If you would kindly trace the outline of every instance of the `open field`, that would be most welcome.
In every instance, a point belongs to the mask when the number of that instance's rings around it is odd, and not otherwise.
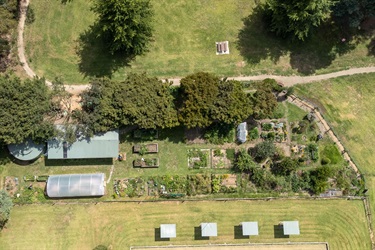
[[[360,249],[371,249],[369,236],[362,201],[332,200],[276,200],[272,201],[183,202],[135,203],[102,203],[87,205],[64,204],[58,205],[36,205],[18,206],[13,209],[11,216],[11,220],[6,229],[1,232],[0,243],[0,249],[26,249],[31,246],[35,249],[91,249],[100,244],[110,245],[115,249],[127,249],[131,246],[152,246],[198,244],[218,244],[229,243],[242,244],[250,242],[255,243],[318,242],[328,242],[331,250]],[[236,228],[240,221],[258,220],[259,226],[259,236],[245,239],[240,237]],[[196,233],[201,222],[218,222],[218,237],[212,237],[208,240],[201,240]],[[154,234],[162,223],[177,223],[177,237],[168,241],[162,241]],[[301,235],[284,238],[278,224],[282,220],[299,220]]]
[[[64,1],[31,0],[31,7],[35,10],[36,21],[26,27],[25,35],[26,49],[30,65],[38,75],[51,79],[59,75],[68,83],[87,83],[91,76],[112,76],[116,79],[122,79],[128,71],[142,72],[146,71],[151,75],[161,77],[182,77],[197,71],[207,71],[223,76],[231,76],[261,74],[280,74],[284,75],[299,74],[324,73],[354,67],[375,65],[375,58],[369,55],[367,46],[369,40],[362,41],[355,49],[348,44],[341,44],[342,37],[338,34],[333,34],[331,27],[322,27],[311,40],[303,44],[286,44],[268,33],[257,15],[251,15],[258,1],[240,0],[151,0],[155,13],[154,30],[154,41],[151,45],[149,53],[138,58],[126,68],[124,60],[108,55],[102,43],[96,39],[91,26],[95,21],[95,16],[90,10],[90,1],[80,0]],[[229,40],[230,55],[216,56],[215,51],[215,42]]]
[[[265,244],[243,245],[209,245],[195,246],[197,247],[191,246],[187,246],[163,247],[157,248],[159,247],[146,248],[139,247],[130,248],[133,250],[162,250],[170,249],[173,250],[201,250],[199,249],[208,250],[214,250],[218,249],[223,250],[256,250],[254,249],[261,250],[317,250],[327,250],[327,247],[325,243],[319,244],[302,244],[294,243],[293,245],[289,244],[281,244],[269,245]]]

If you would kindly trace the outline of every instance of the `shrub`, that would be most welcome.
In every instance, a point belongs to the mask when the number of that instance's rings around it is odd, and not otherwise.
[[[234,165],[235,169],[241,172],[248,171],[255,167],[256,167],[256,163],[255,163],[250,155],[243,149],[241,149],[237,154],[236,160]]]
[[[322,157],[321,162],[322,165],[326,165],[330,163],[332,161],[330,159],[326,157]]]
[[[318,146],[316,144],[312,143],[308,145],[306,149],[309,155],[309,157],[312,161],[316,162],[317,161],[319,157]]]
[[[273,130],[271,129],[273,128],[272,125],[269,123],[262,123],[262,130],[267,131]]]
[[[259,138],[259,132],[257,127],[255,127],[249,131],[249,136],[250,140],[255,140]]]
[[[254,149],[254,154],[255,158],[262,160],[272,156],[275,154],[276,150],[276,148],[272,141],[266,141],[264,142],[262,142],[256,145]]]

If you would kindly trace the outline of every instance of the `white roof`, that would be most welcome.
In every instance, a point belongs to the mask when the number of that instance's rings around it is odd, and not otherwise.
[[[204,237],[217,236],[217,223],[202,223],[200,224],[201,228],[201,236]]]
[[[160,229],[161,233],[160,234],[160,238],[175,238],[176,236],[176,224],[162,224],[160,225]]]
[[[257,235],[259,235],[258,226],[258,222],[243,222],[241,223],[242,227],[242,231],[244,236]]]
[[[284,235],[299,235],[300,233],[299,226],[299,222],[297,221],[283,221],[283,227]]]

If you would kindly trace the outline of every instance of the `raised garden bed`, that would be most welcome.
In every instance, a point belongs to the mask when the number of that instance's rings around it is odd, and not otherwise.
[[[142,155],[142,154],[153,153],[158,153],[158,145],[157,143],[153,143],[151,144],[137,144],[133,146],[133,153],[138,153]]]
[[[133,161],[133,165],[134,167],[149,168],[155,168],[159,167],[159,158],[140,158],[142,159],[137,159]]]
[[[41,176],[37,176],[36,181],[39,182],[46,182],[47,181],[49,176],[47,175],[43,175]]]

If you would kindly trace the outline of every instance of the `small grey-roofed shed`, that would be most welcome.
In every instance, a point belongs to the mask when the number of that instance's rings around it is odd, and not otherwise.
[[[118,131],[110,131],[103,134],[94,135],[93,137],[89,138],[81,138],[77,140],[77,141],[70,145],[66,142],[62,141],[57,138],[48,141],[48,159],[76,159],[99,158],[113,158],[118,156],[119,140],[119,135]]]
[[[45,149],[45,144],[38,144],[34,143],[31,139],[27,139],[25,142],[18,144],[10,144],[7,146],[10,153],[12,155],[17,159],[23,161],[29,161],[37,159],[44,151]]]
[[[52,198],[75,197],[103,196],[105,193],[105,175],[102,173],[98,173],[94,174],[78,174],[56,175],[52,175],[48,177],[46,190],[48,196]]]
[[[201,230],[201,235],[202,237],[206,237],[217,236],[217,223],[202,223],[200,224]]]
[[[300,233],[299,226],[299,222],[297,221],[284,221],[282,222],[283,226],[284,235],[299,235]]]
[[[161,224],[160,227],[160,238],[175,238],[176,236],[176,224]]]
[[[247,141],[247,133],[248,135],[247,127],[247,123],[245,122],[241,123],[240,123],[237,128],[237,138],[239,142],[243,143]]]
[[[258,226],[258,222],[243,222],[241,223],[242,227],[242,231],[244,236],[259,235]]]

